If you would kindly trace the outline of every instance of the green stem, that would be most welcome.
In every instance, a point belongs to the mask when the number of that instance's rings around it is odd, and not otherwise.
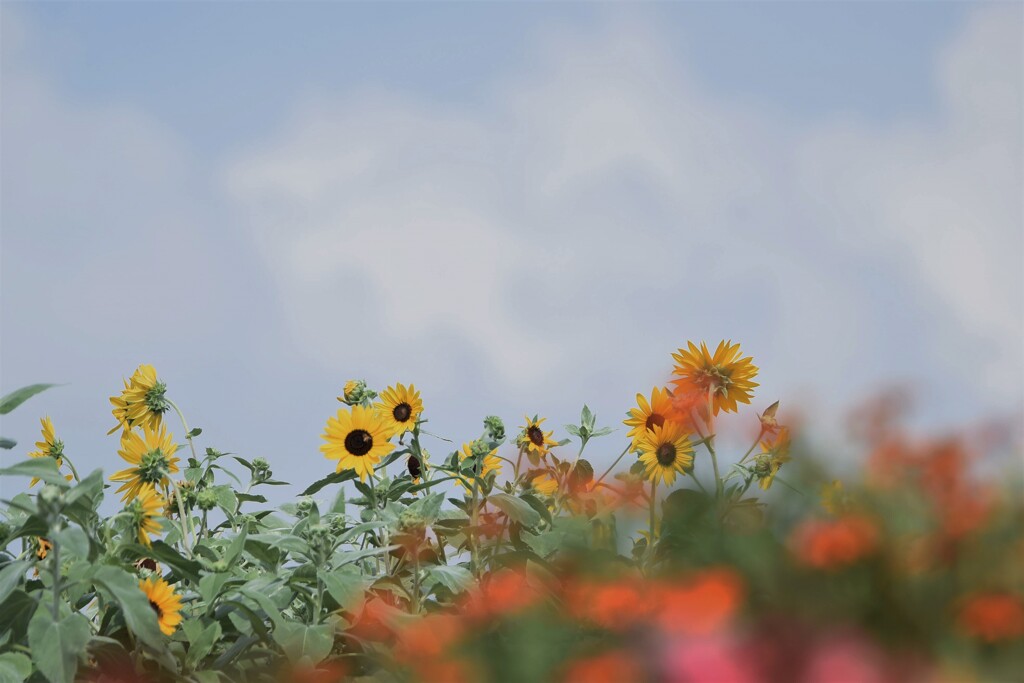
[[[413,612],[417,614],[420,612],[420,567],[419,556],[420,552],[419,541],[417,538],[417,543],[413,550],[414,554],[413,563],[414,561],[413,588]]]
[[[647,552],[649,558],[653,558],[653,554],[656,522],[656,481],[652,480],[651,485],[651,489],[649,509],[649,535]]]
[[[601,476],[592,484],[596,487],[615,467],[628,452],[630,450],[631,444],[626,446],[626,447],[622,452]]]
[[[192,558],[192,550],[189,536],[190,522],[185,520],[189,517],[186,514],[181,490],[176,481],[169,477],[169,480],[173,489],[179,512],[179,524],[182,534],[182,543],[189,558]]]
[[[707,424],[709,433],[706,438],[705,445],[709,452],[711,457],[716,484],[716,498],[721,498],[723,491],[723,483],[720,477],[716,454],[713,443],[715,438],[714,411],[714,382],[708,386],[707,403]]]
[[[198,461],[192,437],[186,420],[180,408],[172,401],[168,399],[168,403],[176,412],[181,422],[186,433],[186,437],[191,451],[193,460]],[[195,529],[190,515],[184,521],[193,537],[193,541],[195,541]],[[179,492],[175,484],[176,493]],[[183,510],[183,507],[179,507],[179,510]],[[180,504],[180,495],[178,498]]]
[[[53,597],[52,610],[54,621],[59,623],[60,619],[61,570],[60,565],[60,546],[57,537],[58,528],[55,526],[51,528],[51,539],[52,546],[51,550],[52,560],[51,569],[53,584]]]

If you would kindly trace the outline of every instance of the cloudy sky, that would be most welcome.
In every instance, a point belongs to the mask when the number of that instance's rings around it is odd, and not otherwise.
[[[756,409],[776,400],[835,413],[882,385],[910,380],[919,390],[919,413],[932,422],[961,421],[1022,406],[1022,344],[1022,5],[941,3],[575,4],[7,3],[2,4],[0,392],[38,381],[66,383],[3,418],[3,432],[29,451],[42,413],[51,415],[80,469],[117,467],[107,399],[140,362],[154,363],[193,424],[204,428],[201,444],[271,461],[279,477],[306,483],[328,470],[316,447],[345,378],[365,377],[375,386],[410,380],[422,389],[432,430],[458,441],[474,438],[488,412],[517,424],[528,411],[564,425],[586,400],[606,422],[618,423],[635,394],[667,379],[671,351],[689,339],[737,339],[762,367]],[[598,460],[621,450],[622,432],[595,452]]]

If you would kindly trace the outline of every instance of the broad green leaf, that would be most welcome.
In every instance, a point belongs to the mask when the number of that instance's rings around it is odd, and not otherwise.
[[[65,503],[69,506],[84,497],[95,499],[96,495],[102,493],[104,483],[102,470],[98,469],[92,472],[69,490],[65,496]]]
[[[244,546],[247,535],[246,529],[242,529],[232,540],[225,554],[225,561],[230,565],[234,562],[241,552]]]
[[[331,597],[338,603],[340,607],[349,611],[357,611],[363,603],[365,590],[367,586],[367,581],[360,573],[335,570],[331,572],[321,571],[319,576]]]
[[[31,674],[32,670],[32,663],[30,658],[24,654],[13,652],[8,652],[0,655],[0,683],[20,683],[27,680]]]
[[[8,450],[13,449],[17,445],[17,441],[15,440],[4,437],[0,437],[0,448],[6,449]]]
[[[203,660],[212,650],[216,642],[220,639],[222,632],[220,623],[215,621],[210,624],[204,629],[199,630],[197,634],[189,634],[190,647],[186,656],[186,665],[190,668],[195,668],[197,664]],[[194,622],[196,626],[200,626],[198,622]]]
[[[198,582],[201,568],[198,562],[184,557],[174,548],[163,541],[155,540],[149,548],[136,544],[128,547],[136,557],[149,557],[170,567],[176,574],[193,582]]]
[[[89,540],[87,535],[81,528],[75,527],[67,527],[58,533],[55,538],[55,542],[59,543],[62,551],[65,549],[83,559],[87,558],[89,553]]]
[[[432,585],[438,583],[443,585],[454,594],[458,594],[464,591],[473,581],[473,576],[469,571],[463,567],[455,565],[437,565],[428,568],[426,574],[428,578],[427,585]]]
[[[15,408],[31,397],[49,388],[60,385],[54,384],[34,384],[19,389],[0,398],[0,415],[9,413]]]
[[[273,634],[275,640],[282,649],[290,661],[297,664],[302,663],[314,666],[328,656],[333,646],[333,627],[328,624],[312,626],[290,622],[283,622],[276,628]]]
[[[441,506],[444,500],[444,493],[438,492],[417,500],[409,506],[403,514],[411,515],[415,515],[424,520],[425,524],[430,525],[436,520],[440,512]]]
[[[332,484],[345,482],[354,479],[357,475],[354,470],[344,470],[341,472],[335,472],[315,482],[304,490],[300,495],[312,495],[318,492],[325,487]]]
[[[78,666],[79,658],[91,636],[91,629],[88,619],[79,613],[71,614],[55,622],[48,601],[44,601],[38,608],[29,625],[28,632],[29,647],[37,669],[52,683],[73,683]]]
[[[9,563],[0,570],[0,604],[18,587],[21,582],[28,567],[32,565],[30,561],[19,560]]]
[[[39,478],[40,480],[66,488],[70,485],[63,475],[59,473],[56,460],[49,457],[42,457],[38,458],[31,458],[6,468],[0,469],[0,476],[23,476]]]
[[[93,572],[92,580],[96,585],[120,606],[127,626],[138,639],[155,648],[162,649],[166,644],[165,637],[159,629],[157,617],[146,596],[140,588],[138,579],[124,570],[111,566],[101,566]]]
[[[36,600],[23,590],[19,588],[14,590],[8,598],[0,603],[0,633],[10,633],[14,641],[23,639],[28,627],[31,618],[37,606]]]
[[[539,523],[541,518],[539,513],[527,502],[509,494],[505,493],[495,493],[488,497],[488,501],[493,504],[507,514],[509,518],[527,527],[531,527],[535,526]]]

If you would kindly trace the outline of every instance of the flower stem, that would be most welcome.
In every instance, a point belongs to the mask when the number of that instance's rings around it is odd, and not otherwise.
[[[705,445],[710,454],[716,483],[716,497],[721,498],[723,491],[723,483],[719,471],[716,454],[713,443],[715,436],[714,413],[714,394],[715,386],[712,382],[708,387],[707,402],[707,425],[709,433],[706,438]]]
[[[53,599],[52,608],[53,618],[56,623],[60,621],[61,570],[60,563],[60,545],[57,536],[58,528],[55,526],[51,528],[52,547],[51,552],[52,560],[51,569],[53,584]]]
[[[168,399],[168,403],[176,412],[181,422],[186,433],[186,438],[190,447],[193,460],[198,461],[192,437],[185,418],[181,410],[172,400]],[[182,516],[182,521],[192,535],[194,541],[196,542],[194,525],[191,516],[184,515],[184,509],[180,494],[180,490],[172,479],[175,489],[176,497],[179,503],[179,511]],[[191,551],[189,548],[189,553],[191,557]]]
[[[622,452],[601,476],[594,482],[593,486],[595,486],[601,482],[615,467],[627,453],[629,451],[631,444],[626,446],[626,447]]]
[[[179,514],[179,524],[181,528],[182,536],[182,543],[189,558],[193,557],[189,535],[189,530],[191,525],[185,510],[182,493],[180,488],[173,478],[168,477],[174,492],[175,499],[177,503]]]

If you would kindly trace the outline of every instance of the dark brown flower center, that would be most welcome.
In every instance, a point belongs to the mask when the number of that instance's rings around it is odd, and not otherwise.
[[[672,466],[676,460],[677,452],[675,445],[670,443],[666,443],[659,446],[656,451],[656,457],[659,463],[663,466]]]
[[[399,422],[405,422],[410,419],[412,410],[410,404],[403,402],[394,407],[393,414],[394,419]]]
[[[411,476],[415,478],[420,477],[422,470],[421,461],[415,456],[410,456],[407,462],[408,471]]]
[[[152,600],[149,600],[149,604],[156,613],[158,618],[158,620],[163,618],[163,612],[161,608],[157,603]]]
[[[362,429],[354,429],[348,433],[344,442],[346,450],[351,454],[355,456],[364,456],[373,448],[373,439],[370,433]]]
[[[646,430],[653,431],[655,426],[660,427],[664,425],[665,420],[664,416],[660,415],[656,413],[651,413],[648,417],[646,421]]]
[[[545,442],[544,435],[541,429],[536,426],[530,426],[527,430],[528,439],[535,445],[539,447],[543,447]]]

